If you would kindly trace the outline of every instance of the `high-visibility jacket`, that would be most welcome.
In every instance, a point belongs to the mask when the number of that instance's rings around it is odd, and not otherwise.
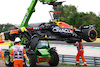
[[[4,54],[1,48],[0,49],[0,56],[3,60],[4,57]]]
[[[13,56],[14,53],[14,60],[23,60],[23,55],[26,56],[26,53],[23,46],[17,45],[13,46],[13,47],[11,51],[10,56]]]
[[[84,49],[82,43],[83,42],[77,42],[73,45],[78,47],[77,48],[78,51]]]

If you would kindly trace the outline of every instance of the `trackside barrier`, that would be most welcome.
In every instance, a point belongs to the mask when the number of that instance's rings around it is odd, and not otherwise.
[[[77,64],[76,63],[76,56],[72,55],[59,55],[59,62],[62,63]],[[100,57],[95,57],[85,56],[85,57],[87,64],[87,65],[91,65],[95,67],[98,66],[100,66]],[[80,57],[80,64],[84,64],[83,63],[81,59]]]

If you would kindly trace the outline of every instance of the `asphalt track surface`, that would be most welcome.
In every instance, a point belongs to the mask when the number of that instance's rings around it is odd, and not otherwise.
[[[89,46],[100,47],[100,43],[87,42],[85,42],[84,41],[83,46]],[[56,42],[50,42],[50,44],[55,44],[68,45],[74,45],[72,44],[64,42],[66,41],[60,42],[62,41],[58,41]]]
[[[77,52],[77,47],[72,44],[67,43],[63,41],[61,42],[62,41],[58,41],[54,42],[52,41],[50,42],[51,46],[52,47],[56,47],[57,53],[60,55],[71,55],[76,56]],[[100,57],[100,43],[88,42],[83,42],[84,52],[84,56],[89,56],[96,57]]]

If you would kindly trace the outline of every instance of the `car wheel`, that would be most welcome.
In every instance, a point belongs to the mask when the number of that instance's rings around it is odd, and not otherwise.
[[[92,42],[96,40],[97,36],[97,31],[94,29],[86,29],[83,33],[83,39],[88,42]]]
[[[13,64],[14,63],[10,62],[10,56],[7,54],[5,54],[5,65],[8,66],[13,66]]]
[[[50,66],[57,66],[59,62],[59,57],[57,52],[55,51],[51,51],[50,53],[51,57],[51,61],[49,63]]]
[[[29,62],[28,63],[25,59],[25,66],[28,67],[35,67],[36,65],[36,58],[34,54],[27,54],[28,58],[29,58]]]

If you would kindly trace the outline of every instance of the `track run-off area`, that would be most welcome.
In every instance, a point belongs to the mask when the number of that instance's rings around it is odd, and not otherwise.
[[[63,42],[57,41],[59,42],[50,42],[51,46],[52,47],[56,47],[56,49],[58,53],[58,54],[65,55],[76,55],[77,53],[77,47],[72,44],[66,43],[67,42]],[[98,43],[92,42],[94,43],[90,42],[91,43],[87,42],[83,42],[84,52],[84,56],[91,56],[96,57],[100,57],[100,43]]]
[[[59,41],[55,42],[57,41],[50,41],[50,46],[52,47],[56,47],[56,49],[58,53],[58,54],[63,55],[72,55],[76,56],[77,52],[77,47],[75,46],[72,45],[74,44],[70,44],[62,41],[63,42]],[[100,57],[100,43],[98,42],[99,43],[93,42],[94,43],[90,42],[92,43],[87,42],[83,42],[84,50],[84,56],[89,56],[96,57]],[[6,44],[10,44],[10,42],[6,42],[5,45],[3,44],[4,45],[0,44],[0,48],[4,49],[8,49],[9,47],[10,46]],[[35,67],[52,67],[47,64],[39,64]],[[75,67],[77,66],[72,66],[60,65],[56,66],[59,67]],[[2,62],[0,59],[0,67],[5,67],[7,66],[3,66],[2,63]]]

